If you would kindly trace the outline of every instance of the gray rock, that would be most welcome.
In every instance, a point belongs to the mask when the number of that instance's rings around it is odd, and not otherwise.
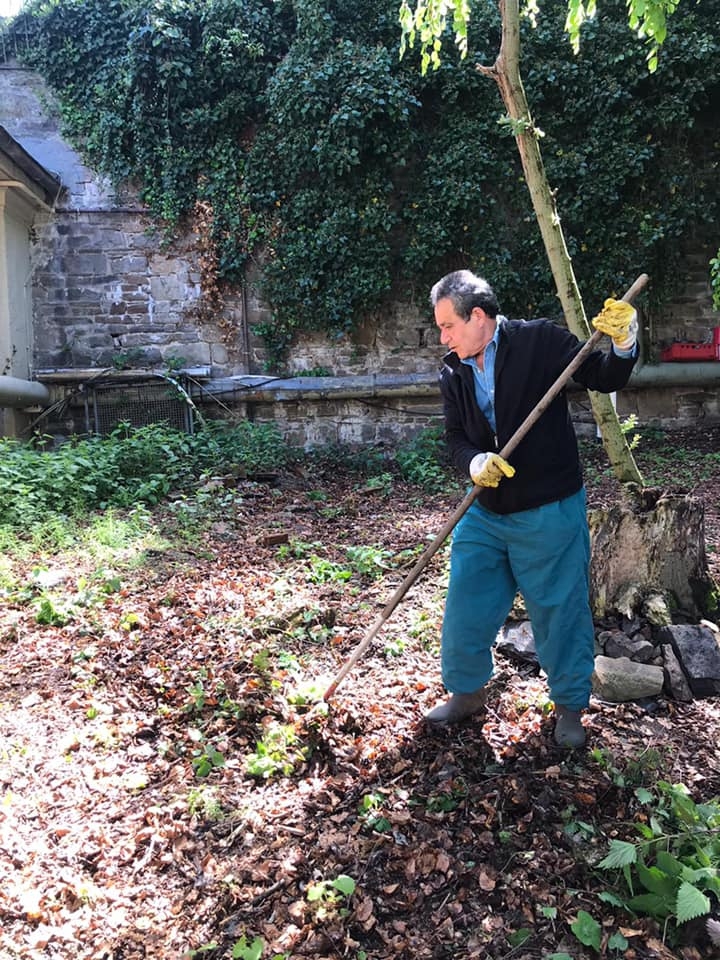
[[[695,697],[708,697],[720,695],[720,634],[716,634],[712,629],[701,625],[671,625],[658,629],[658,637],[662,644],[671,644],[674,652],[679,661],[688,680],[690,689]]]
[[[680,663],[675,653],[671,644],[665,644],[661,647],[663,654],[663,663],[665,674],[665,679],[666,687],[674,699],[680,701],[688,702],[693,699],[693,695]]]
[[[641,629],[642,623],[639,616],[634,616],[630,618],[626,617],[623,617],[622,630],[625,635],[630,637],[637,633]]]
[[[605,656],[616,658],[626,657],[641,663],[649,663],[657,656],[657,650],[653,644],[641,638],[637,639],[628,637],[620,631],[613,631],[605,644]]]
[[[613,702],[626,702],[659,695],[662,691],[665,677],[663,667],[637,663],[626,657],[616,658],[598,655],[595,659],[595,668],[592,679],[593,692],[601,699]]]

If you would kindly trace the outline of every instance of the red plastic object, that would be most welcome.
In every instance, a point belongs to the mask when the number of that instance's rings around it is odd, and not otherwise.
[[[674,343],[661,351],[661,362],[679,362],[720,361],[720,327],[714,327],[712,343],[700,343],[682,342]]]

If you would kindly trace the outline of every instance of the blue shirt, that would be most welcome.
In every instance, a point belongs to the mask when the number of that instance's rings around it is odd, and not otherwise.
[[[499,339],[499,323],[502,318],[498,315],[494,336],[484,349],[483,368],[479,367],[475,358],[463,359],[461,362],[471,367],[473,371],[476,402],[490,424],[494,434],[496,429],[495,409],[494,405],[495,391],[495,380],[494,373],[496,356]]]

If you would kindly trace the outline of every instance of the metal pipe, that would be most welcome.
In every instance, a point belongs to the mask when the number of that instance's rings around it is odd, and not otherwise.
[[[47,405],[50,400],[49,390],[42,384],[36,381],[30,381],[8,376],[0,375],[0,407],[20,409],[37,405]]]
[[[717,387],[720,383],[720,362],[667,362],[658,364],[640,364],[635,368],[625,389],[668,386]]]

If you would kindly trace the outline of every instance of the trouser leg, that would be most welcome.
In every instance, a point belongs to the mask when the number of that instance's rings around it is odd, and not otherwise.
[[[589,568],[590,548],[584,490],[576,495],[535,510],[513,515],[513,539],[509,548],[511,565],[531,621],[539,662],[546,673],[553,702],[579,711],[587,706],[591,689],[591,677],[594,666],[594,628],[589,602]]]
[[[489,680],[493,672],[492,645],[514,601],[516,586],[502,534],[503,518],[489,512],[474,503],[458,523],[452,541],[449,582],[442,631],[441,663],[443,683],[450,693],[468,693],[476,691]]]

